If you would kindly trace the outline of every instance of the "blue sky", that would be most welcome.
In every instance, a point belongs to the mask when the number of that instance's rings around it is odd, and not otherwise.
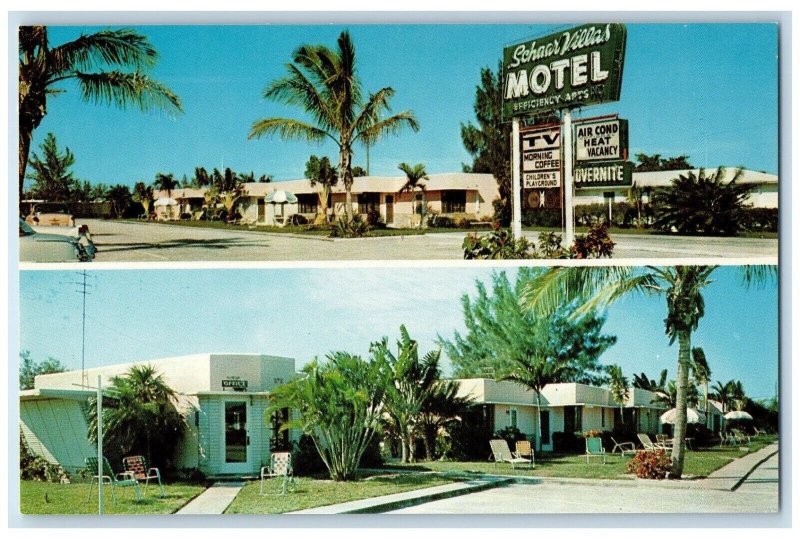
[[[430,173],[459,171],[470,158],[460,142],[460,123],[473,120],[473,103],[481,66],[495,67],[505,44],[549,33],[562,27],[551,25],[430,25],[178,26],[146,26],[137,28],[148,36],[162,57],[151,75],[173,89],[184,102],[185,113],[174,118],[82,103],[75,87],[65,83],[66,92],[49,98],[48,114],[35,134],[32,148],[36,151],[47,132],[55,133],[61,146],[68,146],[76,156],[75,175],[82,179],[110,184],[152,180],[158,171],[191,176],[195,166],[221,167],[272,175],[278,180],[302,177],[309,154],[336,156],[335,147],[268,139],[248,141],[246,136],[254,119],[270,116],[297,116],[296,111],[260,97],[267,83],[283,75],[293,50],[303,42],[333,45],[340,31],[349,28],[356,46],[359,73],[368,92],[387,85],[394,88],[393,111],[413,109],[421,126],[420,132],[386,138],[370,151],[370,173],[382,175],[396,174],[398,162],[424,163]],[[778,102],[777,97],[777,26],[773,24],[630,24],[621,101],[576,112],[576,118],[617,112],[630,120],[630,153],[688,154],[696,166],[740,166],[777,173]],[[50,27],[50,44],[61,44],[97,27]],[[356,148],[354,164],[366,165],[363,148]]]
[[[420,268],[295,269],[100,270],[90,272],[87,302],[86,357],[87,367],[201,352],[252,352],[295,357],[298,367],[314,357],[339,349],[367,356],[369,343],[387,335],[393,342],[398,337],[400,324],[405,324],[424,352],[433,347],[437,334],[447,337],[464,329],[460,300],[462,293],[474,293],[476,278],[488,283],[493,268]],[[705,289],[706,314],[693,338],[693,345],[704,347],[715,380],[740,379],[751,398],[773,397],[778,374],[778,316],[777,283],[761,288],[742,289],[736,267],[722,267],[713,274],[714,282]],[[22,271],[20,275],[21,317],[21,349],[30,351],[38,362],[51,355],[71,368],[80,368],[81,346],[81,302],[77,284],[81,276],[75,271]],[[602,355],[603,364],[619,363],[627,376],[645,371],[652,379],[665,367],[674,378],[678,344],[670,346],[664,332],[665,302],[661,297],[630,296],[610,307],[605,332],[618,336],[618,342]]]

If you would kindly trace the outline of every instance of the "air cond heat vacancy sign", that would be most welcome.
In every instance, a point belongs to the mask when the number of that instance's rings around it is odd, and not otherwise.
[[[505,119],[561,109],[570,108],[619,100],[626,40],[626,30],[623,24],[587,24],[540,38],[504,48],[503,73],[504,82],[503,115]]]

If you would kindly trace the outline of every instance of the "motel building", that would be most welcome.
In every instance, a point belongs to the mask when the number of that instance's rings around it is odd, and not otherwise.
[[[499,196],[496,179],[490,174],[464,173],[429,174],[429,180],[419,181],[425,188],[424,194],[420,190],[399,192],[407,182],[404,176],[379,177],[375,176],[355,177],[352,188],[352,212],[364,216],[371,211],[377,211],[382,222],[389,227],[402,228],[418,226],[423,203],[430,212],[456,220],[461,219],[472,222],[490,218],[494,215],[493,203]],[[241,214],[243,223],[267,225],[284,225],[292,215],[299,214],[312,223],[319,210],[319,185],[312,187],[308,178],[275,182],[244,184],[244,194],[237,203],[236,210]],[[628,201],[631,187],[607,185],[603,183],[617,181],[613,168],[584,172],[576,176],[574,205],[604,204],[609,205]],[[198,215],[204,206],[206,189],[178,188],[169,191],[155,191],[154,201],[173,199],[170,205],[157,204],[152,207],[159,220],[177,220],[182,215]],[[756,185],[746,202],[758,208],[778,208],[778,176],[745,169],[739,183]],[[678,171],[632,172],[632,186],[641,190],[643,203],[648,203],[654,191],[670,187],[671,181],[680,175],[699,174],[699,169]],[[343,215],[345,206],[345,189],[341,180],[332,190],[329,206],[336,215]],[[280,190],[293,194],[298,201],[278,204],[267,202],[266,196]],[[726,167],[726,181],[731,181],[737,167]],[[706,174],[715,173],[716,169],[708,168]]]
[[[300,437],[293,431],[279,431],[277,422],[264,418],[270,391],[296,376],[294,359],[256,354],[216,354],[206,353],[141,362],[137,364],[154,366],[168,385],[179,394],[178,407],[186,422],[185,434],[182,440],[177,440],[175,469],[197,469],[209,476],[258,476],[261,466],[269,464],[271,442],[280,438],[283,445]],[[20,391],[20,418],[22,435],[32,451],[52,463],[59,463],[71,474],[84,468],[84,458],[96,455],[96,447],[88,442],[87,400],[96,393],[97,376],[101,376],[104,388],[109,387],[112,376],[123,375],[134,363],[88,369],[83,383],[81,370],[36,376],[34,389]],[[121,463],[111,462],[116,470]],[[289,419],[286,410],[282,419]]]
[[[620,422],[620,407],[613,399],[609,390],[578,383],[557,383],[544,386],[541,395],[541,447],[543,451],[554,451],[554,433],[581,433],[591,430],[612,431],[615,424]],[[507,427],[516,427],[530,440],[534,440],[536,431],[536,398],[534,392],[522,385],[508,381],[498,381],[486,378],[456,379],[459,386],[459,396],[471,398],[475,403],[485,405],[487,422],[494,433]],[[628,398],[623,407],[624,420],[627,425],[635,425],[637,432],[652,434],[661,433],[660,415],[668,409],[665,405],[654,402],[656,393],[636,388],[630,388]]]

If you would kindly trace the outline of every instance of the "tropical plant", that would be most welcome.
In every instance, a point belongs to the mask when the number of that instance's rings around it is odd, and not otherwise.
[[[217,195],[221,201],[226,211],[228,216],[232,216],[234,207],[237,201],[244,195],[245,191],[244,185],[240,177],[236,174],[227,166],[222,174],[215,168],[212,173],[212,182],[216,190]]]
[[[48,111],[48,97],[66,91],[61,83],[70,80],[76,81],[81,97],[88,102],[112,104],[124,109],[132,106],[144,111],[158,109],[177,112],[182,110],[180,99],[169,88],[145,75],[146,70],[155,65],[158,55],[146,37],[130,29],[106,29],[95,33],[83,35],[72,41],[56,46],[50,45],[46,26],[20,26],[19,31],[19,87],[18,102],[19,124],[19,194],[21,198],[28,157],[33,134]]]
[[[312,154],[306,164],[305,174],[309,181],[312,188],[320,185],[320,190],[318,193],[320,203],[319,210],[316,221],[320,224],[328,221],[328,206],[330,199],[331,190],[338,182],[338,172],[336,167],[332,166],[328,157],[324,157],[320,158]]]
[[[671,408],[675,408],[677,405],[677,384],[676,380],[670,380],[666,385],[663,390],[658,392],[656,397],[653,400],[653,402],[663,404]],[[687,406],[693,408],[697,407],[699,400],[699,393],[697,387],[693,381],[689,380],[687,388],[686,398]]]
[[[662,158],[660,154],[649,155],[644,153],[639,153],[634,156],[638,162],[635,168],[637,172],[661,171],[680,170],[687,170],[695,167],[689,162],[689,155],[681,155],[674,157]]]
[[[106,194],[106,199],[110,202],[112,213],[115,217],[120,217],[130,205],[132,198],[131,193],[127,185],[118,184],[109,188]]]
[[[386,383],[382,377],[386,367],[379,361],[365,361],[359,357],[345,352],[332,352],[322,365],[316,358],[303,367],[301,376],[274,389],[270,396],[271,403],[265,413],[265,420],[269,422],[272,412],[286,408],[295,410],[292,419],[282,424],[281,429],[295,428],[310,436],[332,479],[336,481],[345,481],[354,479],[361,458],[373,437],[381,417]]]
[[[386,367],[384,378],[387,382],[384,398],[384,410],[390,421],[392,429],[397,433],[401,443],[401,462],[414,462],[415,441],[421,432],[423,406],[430,396],[441,373],[438,366],[441,350],[433,350],[420,357],[418,341],[411,339],[405,326],[401,324],[396,356],[389,348],[388,341],[385,337],[380,341],[371,343],[370,350],[373,357]]]
[[[26,176],[34,182],[29,194],[34,198],[38,198],[50,201],[65,201],[71,199],[78,182],[74,177],[71,169],[75,162],[75,158],[69,148],[65,148],[63,153],[59,150],[54,133],[48,133],[41,145],[41,157],[36,152],[32,156],[29,163],[33,171]]]
[[[425,455],[426,460],[433,460],[437,436],[444,431],[449,435],[452,427],[463,421],[473,407],[471,397],[459,396],[459,384],[452,380],[437,380],[427,393],[421,407],[421,413],[419,421]]]
[[[651,451],[638,451],[628,463],[626,467],[628,472],[633,473],[640,478],[661,480],[666,479],[671,470],[671,462],[664,449],[658,449]]]
[[[511,370],[501,376],[499,380],[512,381],[531,389],[534,393],[536,408],[536,434],[535,447],[541,451],[541,392],[547,385],[564,381],[567,364],[554,358],[537,351],[533,351],[521,357],[512,358],[513,364]]]
[[[735,410],[739,411],[743,410],[747,403],[747,399],[746,394],[741,381],[737,380],[733,383],[731,395],[732,399],[732,403]]]
[[[384,135],[395,134],[406,126],[417,132],[419,128],[416,118],[410,110],[382,118],[382,113],[390,111],[390,100],[395,92],[391,87],[385,87],[363,98],[360,80],[356,72],[356,51],[348,32],[344,31],[339,35],[336,51],[322,45],[302,45],[294,52],[293,61],[286,66],[288,75],[269,84],[262,96],[302,109],[312,121],[283,118],[267,118],[254,121],[248,139],[277,134],[284,139],[303,139],[319,143],[329,138],[337,145],[339,152],[338,170],[346,191],[345,211],[348,218],[352,218],[352,160],[354,143],[361,143],[372,146]]]
[[[472,165],[462,164],[464,172],[491,173],[497,181],[499,196],[494,202],[494,218],[503,226],[509,226],[511,219],[511,202],[512,198],[511,177],[511,122],[505,122],[502,116],[503,98],[503,90],[502,63],[498,63],[496,72],[487,66],[480,70],[480,83],[476,88],[474,108],[477,125],[471,122],[461,123],[461,137],[465,148],[472,157]]]
[[[143,455],[152,466],[162,468],[170,467],[172,458],[186,427],[184,418],[177,409],[178,395],[152,365],[133,365],[122,375],[112,377],[104,395],[103,416],[104,449],[109,458],[118,459],[126,455]],[[88,408],[89,425],[88,430],[89,442],[97,443],[97,402],[94,396],[89,399]]]
[[[498,228],[484,235],[468,234],[462,244],[465,259],[564,259],[568,258],[579,259],[611,257],[615,244],[609,237],[607,224],[601,223],[592,226],[586,235],[576,235],[573,245],[568,249],[561,247],[561,238],[552,232],[541,232],[538,237],[538,246],[523,237],[515,239],[510,229]]]
[[[688,376],[691,365],[691,336],[706,311],[702,291],[711,282],[710,278],[717,266],[690,266],[656,267],[641,267],[561,267],[553,268],[535,278],[524,287],[521,299],[522,303],[535,314],[552,312],[567,302],[577,302],[573,316],[579,316],[603,307],[633,292],[664,296],[667,304],[667,316],[665,320],[665,330],[670,342],[678,341],[676,400],[678,415],[674,430],[671,475],[678,478],[682,475],[685,447],[687,396],[689,384]],[[741,266],[742,278],[746,286],[763,282],[767,279],[776,275],[776,266]]]
[[[364,237],[369,235],[370,227],[367,222],[362,219],[360,215],[354,215],[350,218],[346,215],[340,215],[330,226],[330,237],[337,238],[349,238]]]
[[[663,393],[666,391],[666,387],[668,375],[668,370],[664,368],[661,372],[658,380],[653,379],[649,379],[646,373],[636,374],[633,375],[632,387],[647,390],[656,393]]]
[[[409,192],[413,195],[415,191],[419,190],[422,196],[421,204],[413,209],[413,215],[419,214],[419,223],[418,227],[422,229],[426,215],[425,193],[426,189],[425,184],[421,183],[422,180],[429,180],[424,164],[420,163],[413,165],[403,162],[397,166],[406,176],[406,181],[399,191],[400,193]],[[411,203],[416,205],[416,200]]]
[[[150,214],[150,207],[153,200],[153,188],[143,182],[137,182],[135,185],[132,197],[134,201],[142,205],[144,215],[146,216]]]
[[[725,182],[725,169],[721,166],[714,174],[706,175],[704,168],[696,175],[692,171],[673,180],[670,188],[657,191],[653,194],[654,226],[658,229],[686,234],[698,234],[732,236],[745,229],[748,223],[747,210],[751,207],[745,203],[756,185],[738,183],[743,174],[743,169],[738,169],[730,182]]]
[[[624,423],[624,407],[629,395],[629,381],[624,375],[620,365],[613,364],[608,367],[607,371],[609,375],[609,387],[612,398],[620,407],[620,417],[622,422]]]
[[[39,362],[33,361],[29,350],[24,350],[19,353],[20,362],[19,377],[19,389],[24,390],[34,388],[35,377],[39,375],[64,372],[66,368],[61,362],[51,357]]]
[[[536,317],[521,307],[519,302],[522,286],[544,270],[521,266],[512,285],[505,272],[493,273],[490,283],[486,284],[479,280],[475,281],[475,295],[464,294],[461,298],[462,310],[466,332],[455,331],[451,340],[438,336],[437,341],[449,358],[457,377],[497,376],[514,368],[513,358],[524,357],[538,350],[566,365],[563,374],[565,381],[601,385],[606,379],[598,359],[605,350],[616,342],[616,337],[601,333],[606,318],[591,313],[579,319],[568,319],[566,306],[551,316]]]
[[[171,198],[172,190],[179,187],[179,183],[174,179],[174,174],[170,173],[166,174],[160,172],[156,174],[153,184],[154,188],[162,191],[166,191],[166,196]]]

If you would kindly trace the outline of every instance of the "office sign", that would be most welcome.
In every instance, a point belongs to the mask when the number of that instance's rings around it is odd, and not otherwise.
[[[248,383],[247,380],[243,380],[236,378],[230,378],[228,379],[223,379],[221,382],[223,390],[242,391],[246,391],[248,387]]]
[[[578,163],[574,172],[574,181],[576,189],[599,187],[632,186],[632,179],[633,163],[624,161],[608,162]]]
[[[525,129],[520,131],[521,147],[522,179],[522,186],[527,189],[560,188],[561,184],[561,132],[559,124],[548,124]]]
[[[609,102],[619,100],[626,42],[626,27],[621,24],[588,24],[503,48],[503,118],[508,120],[516,116],[525,116],[550,111]]]
[[[628,121],[620,119],[607,119],[582,120],[574,125],[575,135],[575,156],[576,162],[601,161],[625,161],[628,157]]]

